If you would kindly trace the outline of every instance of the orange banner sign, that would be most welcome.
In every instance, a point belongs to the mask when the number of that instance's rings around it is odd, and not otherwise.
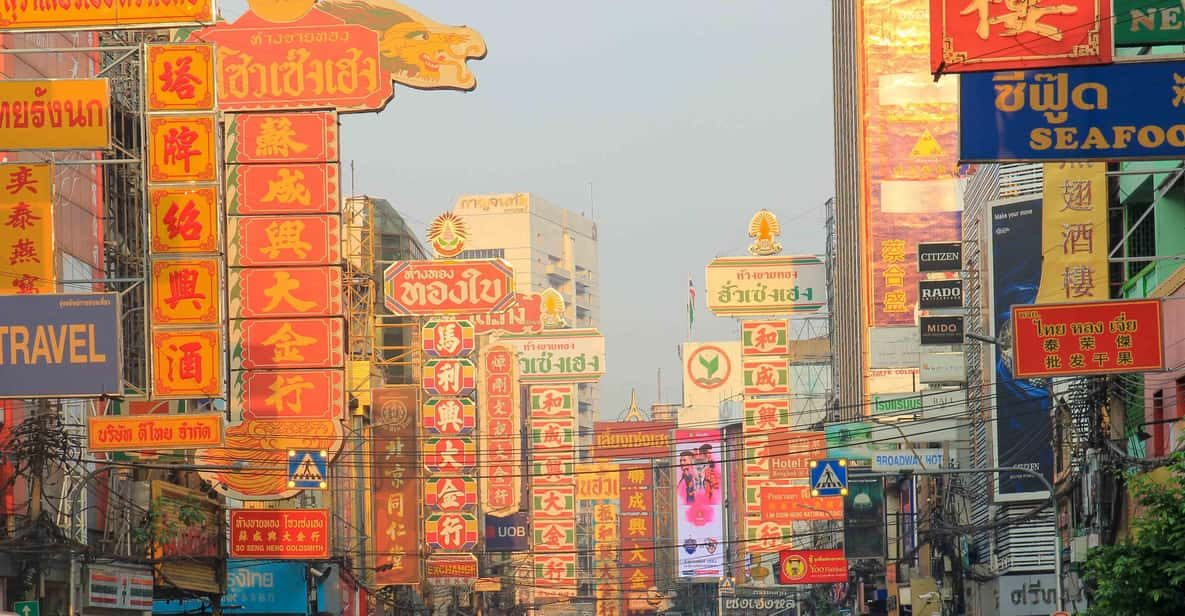
[[[149,181],[162,183],[177,182],[204,181],[208,182],[216,180],[215,119],[213,114],[157,116],[148,119],[149,139]]]
[[[227,251],[229,264],[233,266],[252,267],[282,265],[327,265],[340,263],[342,257],[341,252],[340,217],[335,215],[293,216],[274,216],[234,217],[228,219],[228,234]]]
[[[151,322],[155,325],[198,324],[216,325],[220,320],[221,266],[217,257],[194,259],[153,259],[152,264],[152,307]]]
[[[227,165],[227,213],[234,215],[336,213],[341,211],[339,195],[339,165],[335,163],[305,163],[299,164]]]
[[[334,108],[340,111],[373,111],[381,109],[392,96],[393,91],[389,73],[382,69],[378,31],[361,25],[350,24],[314,8],[298,20],[282,24],[271,23],[249,11],[233,23],[224,23],[195,32],[190,39],[215,43],[219,49],[218,82],[219,107],[224,111]]]
[[[252,319],[236,320],[231,323],[231,369],[321,368],[342,367],[344,360],[344,321],[339,318],[306,318],[302,319]]]
[[[182,450],[221,445],[223,436],[222,430],[223,414],[201,414],[197,415],[109,416],[88,416],[88,449],[93,451]]]
[[[214,84],[215,79],[213,46],[209,44],[196,43],[192,44],[148,44],[148,67],[146,103],[149,111],[209,111],[215,109]]]
[[[0,268],[6,272],[0,279],[0,295],[13,294],[54,293],[55,289],[52,192],[53,180],[53,167],[49,164],[2,164],[0,168]]]
[[[13,80],[7,79],[0,82],[0,142],[7,151],[26,150],[102,149],[110,146],[110,98],[108,79],[67,79]]]
[[[333,267],[308,267],[304,268],[231,268],[229,276],[229,300],[231,313],[240,318],[266,318],[332,316],[343,314],[341,269]]]
[[[222,351],[221,329],[196,330],[156,330],[152,335],[153,397],[160,399],[205,398],[223,396],[221,363]]]
[[[338,420],[344,416],[344,374],[343,370],[326,369],[320,370],[242,371],[233,371],[231,375],[231,409],[241,409],[243,420],[262,419],[299,419]]]
[[[1159,371],[1164,369],[1164,341],[1162,303],[1160,299],[1041,305],[1014,305],[1011,310],[1014,345],[1014,375],[1018,378],[1103,374],[1110,373]]]
[[[335,162],[339,160],[338,132],[338,120],[336,112],[310,112],[267,114],[233,114],[227,123],[224,145],[227,164],[260,163],[302,163]]]
[[[329,511],[324,509],[297,509],[275,510],[236,509],[230,511],[229,554],[230,558],[277,559],[324,559],[329,557],[329,542],[330,528]]]
[[[813,497],[809,486],[767,486],[760,488],[761,517],[765,522],[785,523],[793,521],[838,520],[843,518],[843,499],[838,497]]]
[[[180,0],[176,2],[137,2],[115,1],[91,2],[53,2],[49,1],[7,2],[0,3],[0,22],[4,31],[41,30],[160,28],[175,25],[209,23],[214,21],[214,0]]]
[[[186,188],[149,188],[149,205],[151,221],[151,252],[156,253],[189,253],[216,252],[219,246],[217,190],[215,186]]]

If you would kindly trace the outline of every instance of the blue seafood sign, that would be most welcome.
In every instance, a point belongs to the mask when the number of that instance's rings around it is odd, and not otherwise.
[[[966,74],[961,76],[960,161],[965,162],[1156,159],[1179,159],[1185,156],[1185,61],[1133,63],[1074,68]]]

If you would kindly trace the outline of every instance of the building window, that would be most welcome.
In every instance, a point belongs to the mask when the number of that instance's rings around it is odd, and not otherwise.
[[[1141,257],[1152,256],[1156,254],[1156,244],[1155,213],[1151,213],[1133,229],[1131,227],[1147,210],[1155,206],[1151,203],[1145,203],[1137,202],[1126,205],[1127,220],[1125,227],[1132,230],[1126,244],[1126,257]],[[1146,267],[1151,264],[1151,260],[1128,261],[1127,278],[1133,277]]]
[[[481,249],[465,250],[460,253],[457,258],[460,259],[480,259],[501,258],[505,258],[505,250],[500,248],[496,249]]]

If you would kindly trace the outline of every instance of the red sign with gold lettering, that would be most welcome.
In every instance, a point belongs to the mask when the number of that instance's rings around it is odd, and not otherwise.
[[[1154,371],[1164,370],[1162,301],[1158,299],[1039,305],[1016,305],[1011,308],[1014,348],[1014,376],[1021,378]]]
[[[234,215],[340,213],[339,190],[339,165],[335,163],[302,163],[304,164],[227,165],[227,212]]]
[[[215,121],[214,114],[196,114],[192,115],[163,115],[150,117],[148,121],[149,141],[149,152],[148,179],[153,183],[186,182],[211,182],[216,180]]]
[[[1062,0],[1042,6],[1035,2],[1000,2],[996,0],[930,0],[931,40],[931,69],[934,74],[982,71],[993,71],[1110,63],[1112,59],[1112,29],[1111,1],[1103,0]]]
[[[212,45],[200,43],[180,44],[168,43],[164,44],[151,44],[147,46],[148,54],[147,96],[146,103],[149,111],[213,111],[215,102],[214,91],[215,72],[214,67],[214,50]]]
[[[149,188],[149,205],[151,221],[151,253],[183,253],[216,252],[218,248],[218,209],[216,188],[212,186],[187,188]]]
[[[339,160],[338,140],[339,136],[337,113],[328,111],[311,112],[240,114],[232,115],[227,123],[224,145],[227,164],[260,163],[287,164],[309,162],[334,162]]]
[[[221,346],[221,329],[209,329],[177,330],[156,330],[152,335],[153,395],[159,399],[222,397]]]
[[[230,266],[259,267],[281,265],[327,265],[340,263],[342,257],[341,252],[340,219],[337,215],[316,215],[312,216],[264,216],[228,218],[228,233],[227,252]]]
[[[328,509],[288,509],[284,510],[232,509],[230,513],[229,554],[230,558],[271,559],[324,559],[329,557],[329,544],[330,526]]]
[[[344,374],[342,370],[325,369],[317,370],[232,371],[231,401],[234,408],[242,409],[243,420],[278,419],[323,419],[336,420],[344,416]]]
[[[151,292],[152,296],[152,323],[156,325],[191,324],[217,324],[220,320],[220,298],[221,290],[220,277],[222,269],[218,257],[185,259],[153,259],[152,264]]]
[[[335,267],[294,267],[290,268],[259,268],[231,269],[228,282],[230,313],[239,318],[266,318],[333,316],[343,314],[341,270]]]
[[[381,67],[378,32],[360,25],[349,24],[315,8],[293,23],[277,24],[266,21],[249,11],[233,23],[227,22],[193,32],[191,39],[215,43],[219,49],[218,78],[218,106],[224,111],[335,108],[340,111],[373,111],[381,109],[393,94],[391,75]]]
[[[471,260],[401,261],[390,265],[384,272],[384,303],[394,314],[409,315],[466,315],[484,312],[500,312],[506,309],[514,299],[514,278],[512,265],[501,259],[475,259]]]
[[[344,321],[339,318],[301,318],[297,319],[250,319],[231,321],[231,369],[325,368],[342,366],[344,361]]]
[[[376,570],[375,585],[412,584],[419,582],[420,557],[419,550],[420,507],[419,502],[420,472],[418,472],[416,422],[418,411],[418,387],[413,385],[394,385],[372,391],[372,444],[370,448],[373,466],[374,518],[375,525],[374,548]]]

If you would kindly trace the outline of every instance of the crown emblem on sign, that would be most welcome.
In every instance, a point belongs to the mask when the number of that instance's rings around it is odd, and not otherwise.
[[[450,258],[455,257],[463,251],[465,242],[468,238],[468,229],[463,219],[451,212],[445,212],[436,217],[431,224],[427,233],[427,237],[434,251],[439,258]]]
[[[782,247],[775,239],[781,235],[780,224],[776,216],[767,209],[762,209],[753,216],[749,225],[749,237],[754,238],[754,242],[748,249],[751,254],[759,256],[766,256],[778,254],[782,251]]]
[[[541,319],[545,328],[550,329],[562,328],[566,326],[565,315],[565,302],[563,296],[553,288],[547,288],[541,294]]]

